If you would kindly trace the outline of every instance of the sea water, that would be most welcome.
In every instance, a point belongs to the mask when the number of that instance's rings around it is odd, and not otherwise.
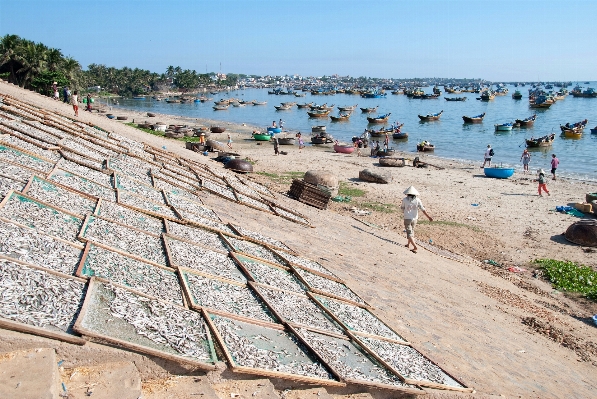
[[[378,129],[385,125],[368,123],[366,117],[381,114],[391,113],[387,126],[393,122],[404,123],[402,130],[410,135],[407,140],[392,140],[390,146],[399,151],[416,152],[416,143],[426,140],[435,145],[434,156],[461,161],[473,161],[482,164],[485,150],[490,143],[495,152],[492,163],[522,170],[520,157],[525,147],[525,139],[556,133],[556,139],[551,147],[529,148],[532,155],[530,170],[542,169],[550,170],[551,155],[555,153],[561,162],[557,173],[576,179],[597,181],[597,134],[590,134],[590,128],[597,126],[597,98],[575,98],[570,95],[554,104],[548,109],[529,109],[528,86],[524,87],[507,86],[510,92],[485,103],[477,99],[480,95],[476,93],[448,94],[447,97],[468,97],[465,102],[452,102],[444,100],[445,92],[437,99],[430,100],[412,99],[404,95],[392,95],[388,90],[386,98],[368,99],[349,94],[315,95],[305,91],[306,97],[296,97],[292,95],[269,95],[266,89],[248,89],[223,92],[216,95],[207,94],[213,101],[181,104],[155,100],[148,98],[144,100],[120,99],[118,107],[144,112],[162,113],[194,118],[204,118],[259,126],[263,131],[275,121],[283,120],[285,130],[310,134],[312,126],[326,125],[328,133],[338,140],[350,143],[353,136],[360,136],[366,128]],[[348,106],[359,104],[348,121],[331,122],[330,118],[309,118],[306,108],[277,111],[274,107],[282,102],[290,102],[335,105],[331,115],[338,115],[337,106]],[[214,100],[233,98],[244,100],[268,101],[266,105],[237,107],[230,106],[226,111],[213,111]],[[589,121],[580,140],[561,137],[560,125],[577,122],[585,119]],[[534,126],[527,128],[515,128],[510,132],[496,132],[494,125],[510,122],[528,117],[536,113],[537,117]],[[475,116],[484,112],[487,114],[481,124],[464,124],[461,116]],[[418,116],[443,111],[439,121],[421,122]],[[375,114],[363,114],[359,108],[375,107],[379,108]],[[511,95],[517,88],[523,95],[523,100],[514,100]],[[585,87],[597,87],[597,82],[592,82]],[[431,93],[430,86],[424,90]]]

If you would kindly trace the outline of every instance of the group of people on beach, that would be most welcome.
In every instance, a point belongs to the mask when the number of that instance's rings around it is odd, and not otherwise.
[[[539,184],[538,190],[539,196],[542,196],[542,191],[550,195],[546,185],[545,172],[542,168],[537,170],[538,176],[536,180]],[[520,160],[523,164],[524,175],[529,171],[529,166],[531,159],[531,153],[525,148],[521,156]],[[491,162],[494,152],[490,145],[487,145],[487,148],[484,154],[484,162],[481,168],[484,168],[486,164],[491,168]],[[551,167],[552,180],[556,180],[556,171],[559,165],[559,160],[556,155],[557,154],[552,154],[552,158],[550,163]]]

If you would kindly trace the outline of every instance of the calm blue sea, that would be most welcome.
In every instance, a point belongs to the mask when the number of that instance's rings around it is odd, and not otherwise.
[[[177,104],[169,104],[164,101],[121,99],[119,107],[145,112],[154,112],[198,118],[206,118],[265,127],[270,126],[273,120],[283,119],[285,129],[310,134],[312,126],[326,125],[328,132],[341,141],[350,142],[352,137],[360,135],[366,127],[378,129],[382,125],[369,125],[365,115],[357,108],[348,122],[333,122],[328,118],[309,118],[305,109],[294,108],[284,111],[278,111],[273,107],[281,102],[315,103],[341,106],[378,107],[378,114],[391,113],[390,121],[405,123],[402,130],[409,133],[409,140],[394,140],[392,145],[396,150],[416,152],[416,142],[427,140],[436,145],[435,156],[457,160],[482,162],[486,145],[491,144],[495,151],[494,162],[506,166],[513,166],[522,171],[520,157],[525,145],[525,138],[539,137],[555,131],[557,137],[551,148],[531,149],[533,156],[531,163],[532,171],[539,168],[550,169],[551,154],[555,153],[560,160],[559,173],[574,178],[597,181],[597,134],[590,134],[590,128],[597,126],[597,99],[574,98],[570,95],[545,110],[528,108],[528,86],[518,88],[523,94],[523,100],[513,100],[511,95],[517,89],[511,85],[507,96],[497,96],[493,101],[485,102],[477,100],[480,94],[468,93],[447,96],[452,97],[468,97],[466,102],[449,102],[444,99],[445,93],[435,100],[410,99],[406,96],[389,94],[383,99],[365,99],[357,95],[339,94],[328,96],[306,94],[306,98],[287,95],[269,95],[266,89],[249,89],[232,91],[209,96],[216,100],[223,98],[238,98],[248,100],[268,101],[266,106],[229,107],[227,111],[213,111],[213,102]],[[560,136],[560,124],[577,122],[586,119],[590,120],[581,139],[568,139]],[[512,132],[495,132],[494,125],[525,118],[537,112],[537,120],[532,128],[514,128]],[[474,116],[484,112],[486,115],[482,124],[463,124],[462,115]],[[439,121],[429,122],[419,122],[418,114],[438,113],[444,111]],[[597,87],[597,82],[592,82],[585,87]],[[431,93],[431,88],[425,88],[426,92]],[[335,108],[333,115],[339,113]]]

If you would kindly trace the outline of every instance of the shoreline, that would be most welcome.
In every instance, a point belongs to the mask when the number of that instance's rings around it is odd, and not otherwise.
[[[444,168],[380,168],[375,158],[334,153],[330,147],[321,150],[310,147],[299,153],[298,146],[281,146],[289,155],[275,156],[272,144],[249,139],[253,126],[226,123],[233,137],[233,150],[254,163],[252,178],[265,183],[276,193],[279,201],[306,216],[312,223],[312,229],[205,193],[199,196],[206,207],[214,209],[223,220],[283,241],[303,256],[321,262],[374,307],[375,314],[404,336],[417,348],[482,396],[563,397],[588,397],[597,387],[585,376],[595,374],[596,361],[583,361],[577,351],[591,353],[597,340],[597,330],[586,321],[597,311],[597,303],[576,300],[553,289],[551,285],[533,275],[532,259],[549,258],[570,260],[597,268],[596,256],[563,239],[562,232],[580,218],[555,212],[555,206],[584,201],[584,193],[597,191],[597,184],[563,178],[547,182],[551,197],[538,197],[534,173],[503,180],[485,178],[477,162],[463,163],[418,153],[420,159]],[[103,115],[80,110],[78,120],[169,151],[217,169],[223,167],[212,158],[185,149],[184,142],[152,135],[124,124],[138,118],[173,123],[187,123],[183,117],[159,114],[155,119],[131,114],[128,121],[110,120]],[[286,197],[292,179],[309,170],[326,170],[335,175],[344,187],[365,192],[362,198],[354,194],[350,202],[330,202],[327,210],[321,210]],[[420,246],[417,254],[407,251],[402,214],[398,207],[405,189],[412,185],[416,187],[433,222],[421,220],[415,230],[417,240],[476,260],[459,262]],[[74,119],[71,107],[0,82],[0,91]],[[175,370],[151,359],[144,361],[141,372],[144,380],[176,374]],[[359,179],[359,172],[365,169],[386,173],[392,178],[389,184],[368,183]],[[87,363],[130,357],[132,353],[111,348],[109,353],[84,357]],[[22,334],[23,338],[0,340],[1,349],[29,346],[38,338]],[[429,391],[429,398],[461,397],[457,392]],[[75,349],[62,345],[63,359],[82,358]],[[390,392],[371,391],[377,399],[395,398]],[[527,269],[521,273],[508,271],[510,265]],[[196,123],[210,123],[216,120],[189,118]],[[414,158],[414,153],[399,153],[409,157]],[[219,135],[225,145],[226,133]],[[12,333],[0,330],[3,337]],[[497,264],[481,262],[490,259]]]

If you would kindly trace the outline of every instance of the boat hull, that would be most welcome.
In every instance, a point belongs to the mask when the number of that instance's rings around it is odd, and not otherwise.
[[[335,144],[333,148],[336,153],[341,153],[350,154],[354,152],[355,148],[354,146],[350,145],[341,145]]]
[[[271,140],[271,136],[268,134],[253,134],[253,138],[257,141],[269,141]]]
[[[508,126],[500,125],[495,125],[495,130],[498,131],[504,131],[502,132],[512,131],[513,127],[512,125],[506,125]]]
[[[296,140],[294,139],[296,138],[278,138],[278,143],[281,145],[294,145]]]
[[[486,177],[502,179],[505,179],[511,177],[514,173],[514,169],[512,168],[494,168],[488,167],[490,168],[484,168],[484,173]]]
[[[268,127],[267,130],[268,132],[273,133],[278,133],[282,132],[282,128],[275,127],[277,128],[272,127]]]
[[[428,146],[430,145],[425,146],[421,145],[417,145],[417,151],[420,152],[433,152],[435,148],[434,146]]]

